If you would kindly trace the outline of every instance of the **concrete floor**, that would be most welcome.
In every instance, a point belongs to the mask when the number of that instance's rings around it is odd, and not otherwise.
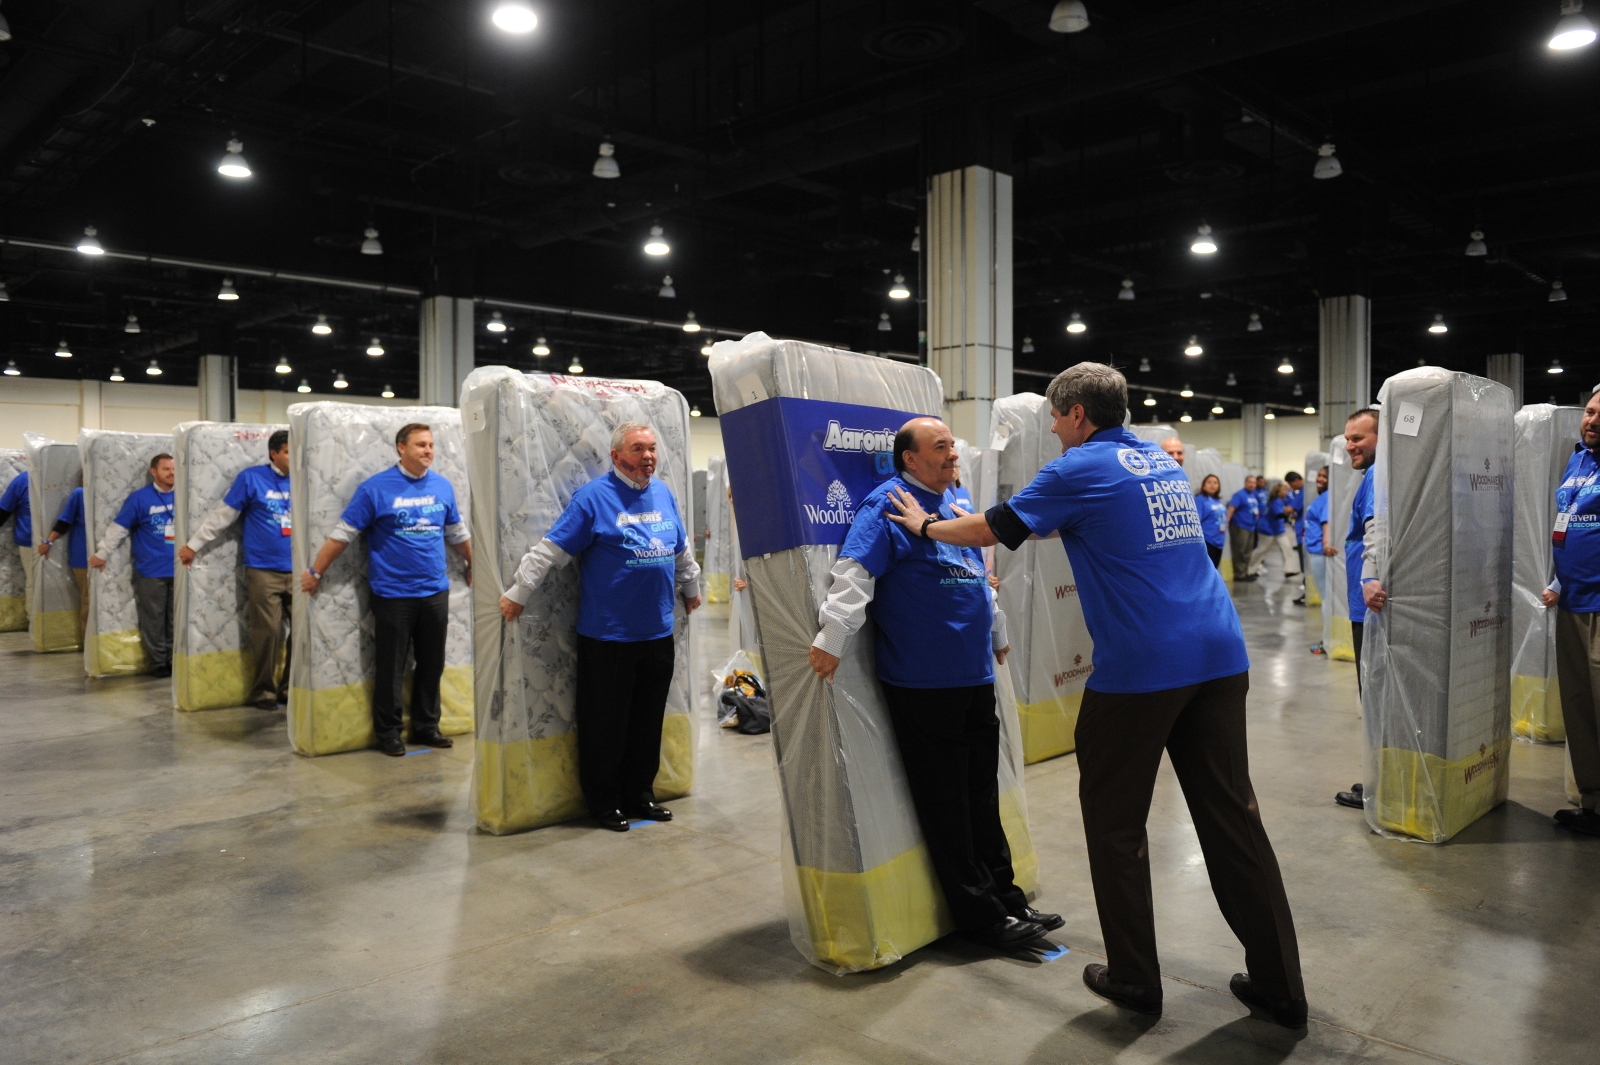
[[[469,803],[471,744],[392,761],[371,751],[310,760],[289,753],[281,716],[244,709],[191,714],[170,711],[165,682],[87,680],[75,655],[35,656],[18,633],[0,636],[0,711],[9,740],[0,751],[1,1057],[6,1063],[161,1062],[783,1063],[1326,1062],[1600,1062],[1600,842],[1554,831],[1548,816],[1563,803],[1561,748],[1515,746],[1510,802],[1443,847],[1383,840],[1330,797],[1358,776],[1360,740],[1353,667],[1307,655],[1316,633],[1273,578],[1238,593],[1252,652],[1251,736],[1255,782],[1295,908],[1313,1020],[1303,1040],[1249,1018],[1225,989],[1243,954],[1216,910],[1180,791],[1164,768],[1150,822],[1167,1013],[1153,1025],[1112,1008],[1084,990],[1079,973],[1101,946],[1084,860],[1072,756],[1030,767],[1026,781],[1046,907],[1064,913],[1070,954],[1044,965],[991,957],[962,943],[940,942],[881,972],[838,978],[809,967],[791,946],[782,910],[774,775],[769,741],[701,727],[697,794],[673,804],[677,820],[619,836],[576,823],[500,839],[475,833]],[[702,613],[702,658],[720,662],[726,622]]]

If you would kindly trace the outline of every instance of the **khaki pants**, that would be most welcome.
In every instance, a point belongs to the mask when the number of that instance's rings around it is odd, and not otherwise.
[[[30,618],[36,609],[35,594],[36,568],[39,558],[35,548],[28,546],[18,546],[18,551],[25,578],[25,609]]]
[[[1572,613],[1558,607],[1556,630],[1556,661],[1563,717],[1567,734],[1567,748],[1574,778],[1581,795],[1580,802],[1584,809],[1594,810],[1600,807],[1600,632],[1600,613]]]
[[[1254,531],[1244,529],[1231,523],[1228,527],[1229,542],[1233,560],[1234,580],[1240,580],[1248,574],[1251,551],[1255,535]]]
[[[86,640],[86,630],[89,613],[89,581],[87,568],[72,567],[71,571],[78,588],[80,599],[80,630],[82,635]]]
[[[289,623],[291,614],[292,573],[245,567],[247,598],[247,637],[254,670],[250,695],[250,702],[277,696],[287,684],[288,668]],[[284,655],[283,682],[278,681],[277,668],[280,652]]]

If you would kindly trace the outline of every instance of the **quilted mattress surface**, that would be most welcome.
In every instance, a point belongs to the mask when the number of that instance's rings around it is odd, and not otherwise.
[[[515,625],[505,625],[498,608],[499,593],[511,584],[521,557],[547,533],[578,489],[610,470],[610,437],[615,426],[632,420],[653,426],[658,440],[658,473],[684,508],[690,485],[688,404],[680,393],[656,382],[521,373],[507,367],[480,367],[464,381],[461,407],[474,504],[473,529],[479,576],[475,589],[477,739],[474,786],[478,825],[488,833],[509,833],[558,822],[586,812],[578,781],[574,714],[578,565],[571,563],[548,574]],[[693,785],[695,742],[690,700],[692,649],[687,614],[677,598],[674,675],[667,702],[655,794],[660,800],[687,794]]]
[[[729,503],[728,486],[725,462],[721,456],[711,456],[708,460],[706,483],[706,499],[708,535],[702,564],[706,601],[712,603],[729,602],[732,567],[731,531],[732,513]]]
[[[395,432],[406,423],[425,423],[431,426],[436,446],[432,469],[452,482],[463,517],[471,513],[460,412],[446,407],[379,407],[325,401],[290,405],[292,550],[296,573],[302,573],[335,527],[359,483],[396,463]],[[292,628],[295,644],[290,667],[289,731],[292,747],[301,754],[320,755],[365,748],[375,741],[370,712],[374,665],[373,638],[364,543],[353,543],[329,568],[315,596],[295,590]],[[470,732],[473,728],[471,603],[464,564],[454,550],[446,550],[450,580],[448,636],[441,688],[441,731],[448,736]]]
[[[82,460],[86,529],[92,546],[99,543],[129,495],[150,483],[149,464],[154,455],[172,452],[173,438],[169,435],[130,433],[80,429],[78,445]],[[143,672],[147,667],[139,633],[133,586],[134,573],[130,543],[126,542],[112,554],[104,567],[89,572],[89,613],[84,654],[86,672],[92,676],[108,676]]]
[[[30,636],[35,650],[42,652],[79,650],[81,643],[80,595],[69,565],[69,552],[52,549],[46,556],[36,559],[32,597],[28,610]],[[33,543],[36,548],[47,536],[72,491],[82,484],[82,470],[78,445],[51,440],[41,434],[23,434],[30,471],[29,492],[33,523]]]
[[[242,517],[198,553],[190,567],[175,567],[174,600],[174,699],[178,710],[193,711],[241,705],[248,697],[254,667],[248,653],[247,598],[242,551]],[[240,471],[267,461],[267,442],[272,433],[288,426],[188,421],[175,427],[173,438],[177,477],[175,489],[175,544],[185,544],[208,515],[221,502]]]
[[[0,631],[21,631],[28,627],[27,605],[25,599],[26,575],[23,569],[20,554],[16,549],[13,534],[15,517],[8,517],[0,526]],[[0,492],[4,492],[16,475],[27,469],[25,452],[17,449],[0,449]]]
[[[751,534],[776,521],[740,490],[740,463],[752,457],[734,448],[727,454],[744,561],[773,708],[773,744],[786,831],[782,839],[784,895],[793,944],[812,963],[835,973],[879,968],[952,930],[922,839],[873,665],[873,634],[870,620],[847,646],[833,684],[820,681],[806,661],[838,549],[835,543],[810,543],[765,553],[753,550]],[[720,416],[753,408],[747,419],[778,417],[772,399],[810,400],[938,415],[942,407],[942,385],[927,368],[791,341],[774,341],[760,333],[714,346],[710,364]],[[1001,807],[1019,886],[1032,891],[1038,878],[1020,777],[1020,746],[1008,676],[997,670],[997,691],[1009,740],[997,767]],[[801,498],[799,484],[779,487],[776,500]],[[821,444],[821,425],[812,439]]]

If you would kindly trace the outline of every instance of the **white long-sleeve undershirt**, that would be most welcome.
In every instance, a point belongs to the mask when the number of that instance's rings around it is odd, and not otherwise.
[[[224,503],[219,503],[205,518],[196,532],[186,544],[189,549],[196,552],[215,539],[238,518],[241,512]]]
[[[528,551],[520,561],[512,583],[503,593],[505,597],[524,607],[534,591],[551,569],[564,567],[573,557],[548,538],[543,538]],[[675,555],[675,585],[680,596],[687,601],[700,595],[700,567],[687,547]]]

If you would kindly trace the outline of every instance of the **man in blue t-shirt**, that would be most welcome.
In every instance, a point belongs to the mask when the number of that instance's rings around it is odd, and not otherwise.
[[[1387,598],[1375,573],[1363,574],[1363,561],[1369,529],[1374,516],[1373,481],[1371,469],[1375,461],[1378,441],[1378,412],[1371,408],[1361,408],[1348,417],[1344,432],[1346,450],[1353,468],[1362,472],[1363,476],[1353,495],[1348,529],[1343,544],[1346,572],[1346,595],[1357,669],[1358,691],[1361,687],[1364,674],[1362,659],[1364,623],[1368,609],[1381,610]],[[1349,791],[1336,792],[1335,801],[1340,805],[1360,810],[1364,805],[1364,785],[1358,781]]]
[[[1600,673],[1600,464],[1595,455],[1600,446],[1600,389],[1597,385],[1587,403],[1574,449],[1555,494],[1556,516],[1551,536],[1555,576],[1541,598],[1545,607],[1556,607],[1556,667],[1571,775],[1579,793],[1579,809],[1558,809],[1553,816],[1559,825],[1577,833],[1600,837],[1600,687],[1594,680]]]
[[[429,425],[409,422],[396,433],[397,464],[364,480],[355,491],[336,526],[301,579],[302,591],[315,595],[328,568],[358,536],[366,536],[370,609],[374,618],[375,671],[372,712],[377,747],[384,755],[404,756],[402,686],[408,651],[414,658],[409,736],[411,743],[437,748],[452,748],[454,742],[440,733],[440,687],[448,632],[449,590],[446,545],[453,547],[465,561],[467,583],[471,581],[471,543],[450,482],[430,469],[436,445]]]
[[[1260,507],[1255,492],[1257,477],[1246,474],[1243,487],[1229,498],[1227,514],[1230,550],[1232,554],[1234,581],[1253,581],[1258,578],[1250,572],[1250,563],[1255,544]]]
[[[133,569],[133,585],[139,629],[149,673],[157,678],[171,676],[173,553],[173,515],[175,468],[172,456],[163,452],[152,459],[148,470],[152,481],[129,495],[87,563],[90,568],[104,568],[106,561],[124,540],[130,540]]]
[[[1324,465],[1315,473],[1316,495],[1298,519],[1301,548],[1304,554],[1306,571],[1323,601],[1323,610],[1327,611],[1331,593],[1327,586],[1326,575],[1327,557],[1335,551],[1326,538],[1324,527],[1328,520],[1328,468]],[[1301,596],[1294,602],[1298,605],[1305,605],[1308,597],[1304,590]],[[1313,653],[1325,653],[1320,641],[1313,649]]]
[[[79,486],[72,491],[52,529],[38,549],[38,555],[45,557],[61,537],[67,536],[69,565],[80,594],[80,627],[82,633],[86,633],[89,605],[87,567],[87,537],[84,519],[83,488]]]
[[[831,590],[819,611],[820,629],[809,652],[812,669],[831,682],[846,646],[871,614],[875,627],[875,665],[929,856],[956,928],[966,936],[999,949],[1027,943],[1065,924],[1061,916],[1034,911],[1016,884],[998,804],[999,721],[994,690],[994,667],[1009,651],[1004,614],[993,601],[981,551],[920,538],[892,520],[891,492],[906,491],[929,513],[945,519],[956,517],[958,457],[953,435],[941,419],[926,416],[906,422],[893,441],[895,474],[862,499],[833,569]]]
[[[25,578],[25,609],[32,609],[36,561],[32,541],[31,507],[29,495],[29,473],[25,470],[18,473],[0,494],[0,526],[14,517],[12,538],[19,555]]]
[[[963,547],[1001,543],[1013,551],[1029,538],[1060,535],[1077,578],[1084,619],[1094,644],[1093,672],[1084,693],[1076,733],[1082,816],[1108,964],[1085,968],[1084,983],[1099,996],[1144,1014],[1161,1012],[1162,992],[1151,897],[1146,822],[1163,750],[1169,755],[1191,812],[1214,893],[1230,926],[1245,946],[1249,974],[1235,974],[1229,988],[1243,1003],[1285,1027],[1304,1028],[1307,1012],[1296,937],[1283,883],[1247,772],[1246,703],[1249,664],[1239,619],[1226,587],[1207,556],[1189,482],[1176,462],[1122,427],[1127,410],[1127,380],[1112,367],[1085,361],[1060,373],[1046,390],[1063,455],[1045,466],[1027,487],[985,513],[941,521],[908,492],[896,493],[897,519],[912,533]]]
[[[243,516],[242,551],[246,587],[248,643],[253,674],[249,700],[259,710],[274,711],[287,702],[289,628],[292,603],[292,582],[289,453],[288,430],[274,430],[267,441],[269,463],[250,467],[238,473],[223,500],[213,509],[187,543],[177,550],[178,561],[189,568],[198,552]],[[276,666],[281,655],[284,663],[280,680]]]
[[[663,719],[675,665],[676,600],[683,599],[686,617],[700,606],[699,569],[677,500],[668,485],[654,477],[659,457],[654,429],[640,422],[623,422],[613,430],[610,450],[611,470],[578,489],[548,533],[523,556],[512,583],[498,600],[505,621],[517,621],[535,589],[550,571],[579,557],[576,717],[580,784],[589,812],[603,828],[628,832],[631,819],[671,821],[671,811],[656,802],[653,785],[659,769]]]

